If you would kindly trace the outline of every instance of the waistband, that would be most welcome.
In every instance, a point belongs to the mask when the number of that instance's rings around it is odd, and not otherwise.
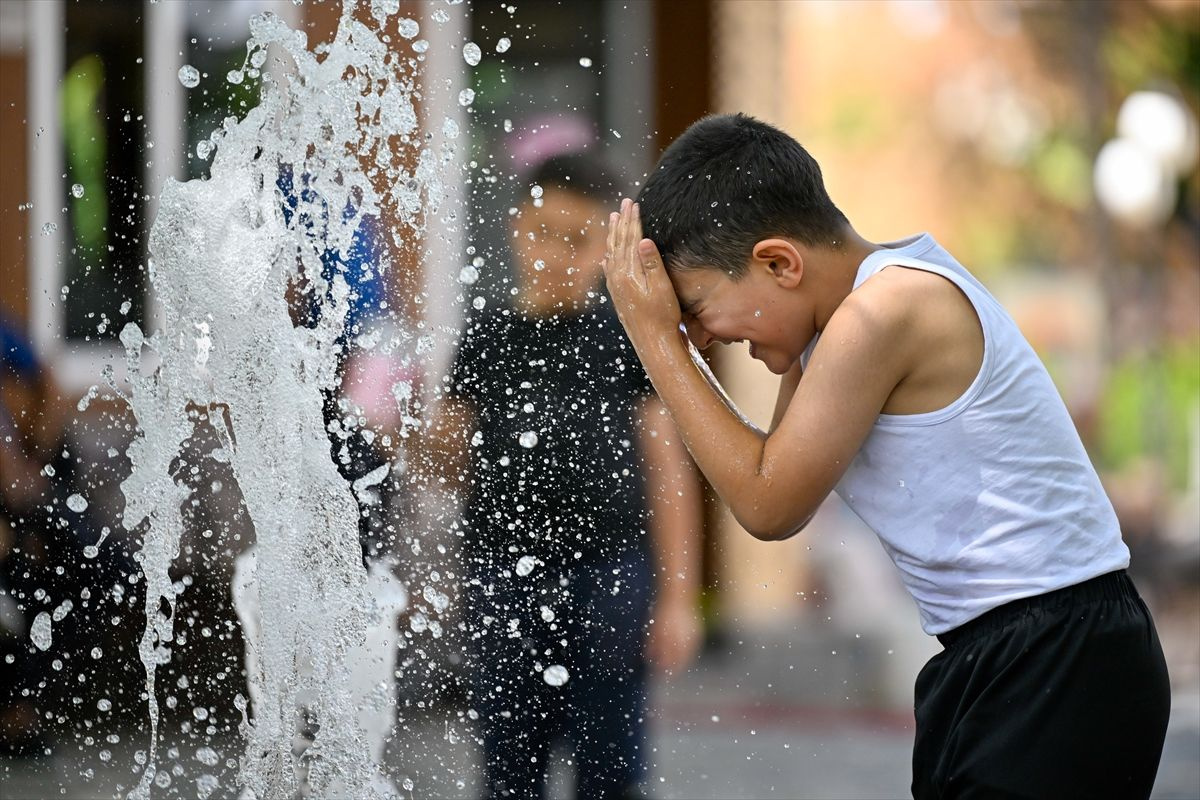
[[[964,641],[972,640],[1005,627],[1032,612],[1056,610],[1069,605],[1082,605],[1102,601],[1139,600],[1139,596],[1125,569],[1121,569],[1060,589],[1010,602],[990,610],[978,617],[950,631],[936,635],[939,642],[947,648]]]

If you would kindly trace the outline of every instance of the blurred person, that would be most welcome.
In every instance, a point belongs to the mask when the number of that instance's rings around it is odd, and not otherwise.
[[[861,238],[826,193],[819,166],[797,141],[771,126],[741,114],[709,117],[694,124],[666,150],[634,202],[625,199],[610,219],[605,266],[608,288],[627,333],[699,467],[742,525],[760,540],[784,540],[802,529],[833,489],[879,536],[919,608],[923,627],[944,645],[917,678],[912,790],[915,797],[1148,797],[1154,783],[1170,711],[1170,683],[1153,620],[1125,571],[1130,559],[1115,513],[1052,381],[1013,321],[982,285],[928,234],[879,245]],[[748,340],[751,354],[782,378],[771,430],[758,431],[738,416],[695,364],[680,327],[697,347]]]
[[[33,700],[40,697],[39,684],[49,673],[50,656],[41,648],[32,646],[29,633],[37,612],[35,594],[41,588],[48,598],[58,598],[63,579],[56,577],[51,569],[57,544],[45,505],[53,491],[52,474],[42,466],[55,460],[56,443],[61,439],[54,382],[36,356],[31,342],[12,320],[0,314],[0,653],[6,677],[0,697],[0,753],[19,755],[41,755],[47,744]]]
[[[511,225],[516,292],[509,301],[474,314],[460,344],[446,396],[433,422],[431,447],[443,468],[427,476],[465,480],[465,597],[469,634],[468,661],[471,702],[482,732],[486,797],[539,798],[545,795],[547,765],[555,742],[565,737],[580,799],[637,797],[644,766],[647,659],[668,672],[686,667],[699,645],[698,595],[701,505],[695,476],[684,449],[639,365],[599,284],[606,200],[616,188],[600,160],[584,152],[545,159],[527,178],[543,192],[520,203]]]

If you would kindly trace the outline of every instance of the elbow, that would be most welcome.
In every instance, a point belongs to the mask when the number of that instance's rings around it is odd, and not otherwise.
[[[744,514],[734,513],[735,518],[744,529],[752,536],[761,541],[780,541],[790,538],[798,533],[808,525],[815,513],[815,509],[799,515],[791,514],[750,513]]]

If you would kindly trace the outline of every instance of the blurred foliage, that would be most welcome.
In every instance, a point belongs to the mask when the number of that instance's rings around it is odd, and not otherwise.
[[[1195,4],[1180,13],[1155,12],[1154,6],[1139,3],[1123,3],[1116,9],[1125,17],[1122,24],[1113,26],[1104,39],[1101,55],[1115,89],[1122,95],[1168,78],[1175,82],[1194,104],[1200,92],[1200,10]]]
[[[1047,198],[1076,211],[1085,210],[1090,202],[1091,190],[1092,164],[1078,137],[1064,135],[1060,132],[1055,132],[1045,138],[1032,157],[1030,167],[1034,183]]]
[[[1100,460],[1103,468],[1120,471],[1147,458],[1160,458],[1171,489],[1182,490],[1188,486],[1191,453],[1195,445],[1197,417],[1200,412],[1200,342],[1172,343],[1160,353],[1131,355],[1122,359],[1111,368],[1100,406]]]
[[[85,195],[70,202],[70,219],[77,246],[93,253],[101,253],[108,242],[107,228],[108,210],[104,171],[107,158],[106,128],[102,116],[105,106],[102,100],[105,78],[104,63],[98,54],[91,53],[77,60],[64,75],[61,91],[62,118],[69,180],[82,186]]]

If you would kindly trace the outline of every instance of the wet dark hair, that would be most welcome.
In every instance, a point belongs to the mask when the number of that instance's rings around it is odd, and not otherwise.
[[[587,152],[574,152],[549,158],[537,165],[527,176],[526,182],[531,185],[535,184],[544,188],[555,187],[575,192],[591,200],[612,204],[615,208],[618,201],[618,184],[607,162],[600,156]]]
[[[788,237],[813,247],[836,247],[848,220],[833,203],[825,190],[819,165],[795,139],[774,127],[741,113],[706,117],[694,123],[666,149],[638,196],[644,234],[656,243],[669,269],[719,268],[735,280],[745,274],[754,244],[768,237]]]

